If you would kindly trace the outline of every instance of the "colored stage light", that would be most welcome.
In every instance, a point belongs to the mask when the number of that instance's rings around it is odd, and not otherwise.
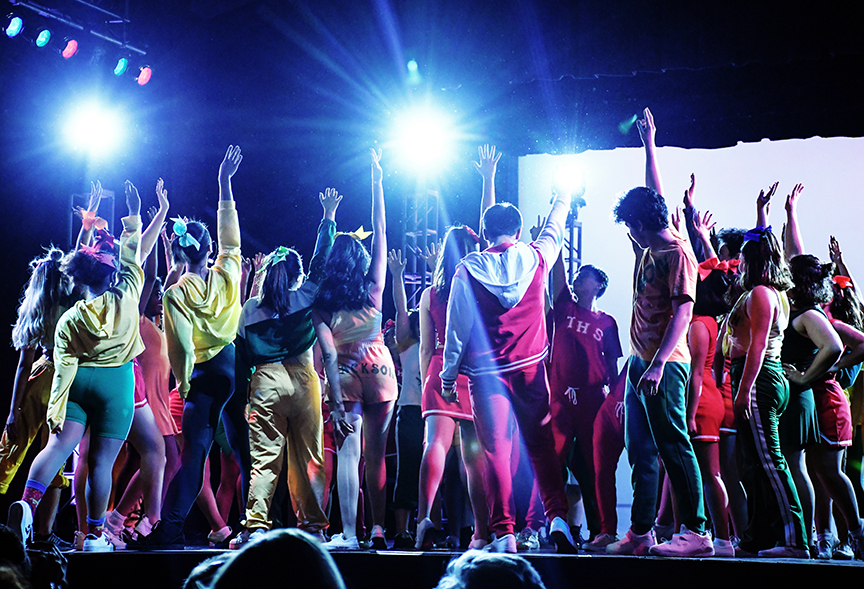
[[[64,39],[63,48],[61,52],[62,57],[67,60],[77,54],[78,50],[78,44],[77,40],[68,37]]]
[[[7,18],[7,25],[5,29],[5,33],[9,38],[13,38],[19,35],[22,31],[24,27],[24,22],[22,18],[14,14],[10,14]]]
[[[417,72],[418,68],[418,65],[416,61],[412,59],[407,64],[407,68],[409,72]]]
[[[150,80],[152,76],[152,70],[149,66],[145,66],[140,69],[139,75],[136,79],[139,86],[146,85]]]
[[[91,155],[105,155],[115,148],[121,141],[123,134],[122,122],[116,112],[107,110],[96,104],[89,104],[78,107],[72,114],[64,130],[66,139],[70,146],[77,150],[83,151]]]
[[[397,117],[395,127],[395,146],[404,161],[417,171],[430,173],[440,170],[453,154],[455,139],[453,122],[444,113],[428,107],[409,110]]]
[[[553,184],[555,190],[568,193],[575,197],[582,196],[585,192],[585,181],[582,168],[578,165],[574,164],[557,167]],[[585,206],[583,202],[580,206]]]
[[[50,43],[52,35],[51,31],[46,28],[42,28],[39,32],[34,42],[37,47],[42,48],[46,46]]]
[[[129,61],[127,57],[122,57],[118,59],[113,72],[115,76],[122,76],[128,69],[129,65]]]

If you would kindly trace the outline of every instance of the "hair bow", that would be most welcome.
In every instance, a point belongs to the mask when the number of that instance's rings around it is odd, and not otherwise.
[[[256,273],[263,273],[268,268],[287,259],[290,249],[284,246],[279,246],[275,251],[270,253]]]
[[[360,242],[373,235],[373,231],[365,231],[362,225],[354,232],[337,232],[336,236],[342,235],[346,235],[351,237]]]
[[[113,250],[115,243],[114,237],[104,229],[97,229],[94,237],[95,241],[93,246],[83,245],[79,248],[82,253],[91,257],[103,264],[117,268],[117,259]]]
[[[731,272],[736,273],[741,260],[736,259],[725,261],[720,261],[716,256],[700,263],[698,266],[698,270],[700,281],[708,277],[713,270],[719,270],[725,272]]]
[[[772,226],[762,226],[760,225],[750,230],[744,235],[743,242],[754,241],[759,241],[764,234],[772,232]]]
[[[853,286],[852,279],[849,277],[841,275],[836,275],[831,279],[840,287],[838,288],[844,289]]]
[[[84,210],[81,212],[82,216],[82,224],[86,232],[89,231],[95,227],[98,230],[103,230],[107,229],[107,220],[97,216],[95,211]]]
[[[183,247],[194,245],[197,251],[202,247],[198,240],[197,240],[188,233],[187,224],[183,218],[177,217],[171,219],[174,221],[173,230],[174,234],[177,236],[179,244]]]

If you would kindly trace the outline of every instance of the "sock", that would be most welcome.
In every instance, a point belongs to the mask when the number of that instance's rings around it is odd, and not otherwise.
[[[31,515],[35,514],[35,511],[45,492],[47,487],[35,480],[27,480],[22,498],[22,501],[26,502],[31,507]]]
[[[91,534],[97,537],[101,536],[103,530],[105,519],[105,515],[101,518],[97,519],[92,519],[91,517],[87,516],[86,520],[88,529],[88,534]]]

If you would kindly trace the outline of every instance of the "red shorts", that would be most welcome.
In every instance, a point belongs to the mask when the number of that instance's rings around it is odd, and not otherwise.
[[[831,378],[823,378],[812,384],[821,439],[822,443],[835,447],[851,446],[853,432],[850,405],[843,390],[832,376]]]
[[[717,388],[715,382],[707,372],[703,377],[703,383],[696,415],[696,432],[690,436],[692,441],[709,442],[720,442],[720,430],[726,411],[723,395]]]
[[[182,422],[183,410],[185,405],[185,401],[181,396],[178,389],[174,388],[169,395],[169,406],[170,412],[176,426],[178,433],[182,433]]]
[[[473,421],[473,418],[468,385],[468,377],[460,374],[457,378],[456,387],[458,402],[448,402],[441,395],[442,385],[440,377],[440,373],[443,367],[443,355],[439,353],[432,356],[427,374],[424,383],[421,401],[421,411],[424,419],[431,415],[442,415],[456,419]]]
[[[146,387],[143,372],[136,357],[133,361],[134,387],[134,408],[138,409],[148,404],[146,393]]]

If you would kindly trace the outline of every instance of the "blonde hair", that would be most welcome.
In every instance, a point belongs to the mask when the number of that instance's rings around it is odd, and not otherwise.
[[[60,304],[61,299],[69,290],[69,282],[61,270],[61,264],[64,254],[61,250],[51,247],[45,257],[33,259],[30,264],[31,274],[18,310],[18,318],[12,330],[12,342],[15,349],[20,350],[26,347],[34,348],[38,346],[53,347],[54,330],[61,311]]]

